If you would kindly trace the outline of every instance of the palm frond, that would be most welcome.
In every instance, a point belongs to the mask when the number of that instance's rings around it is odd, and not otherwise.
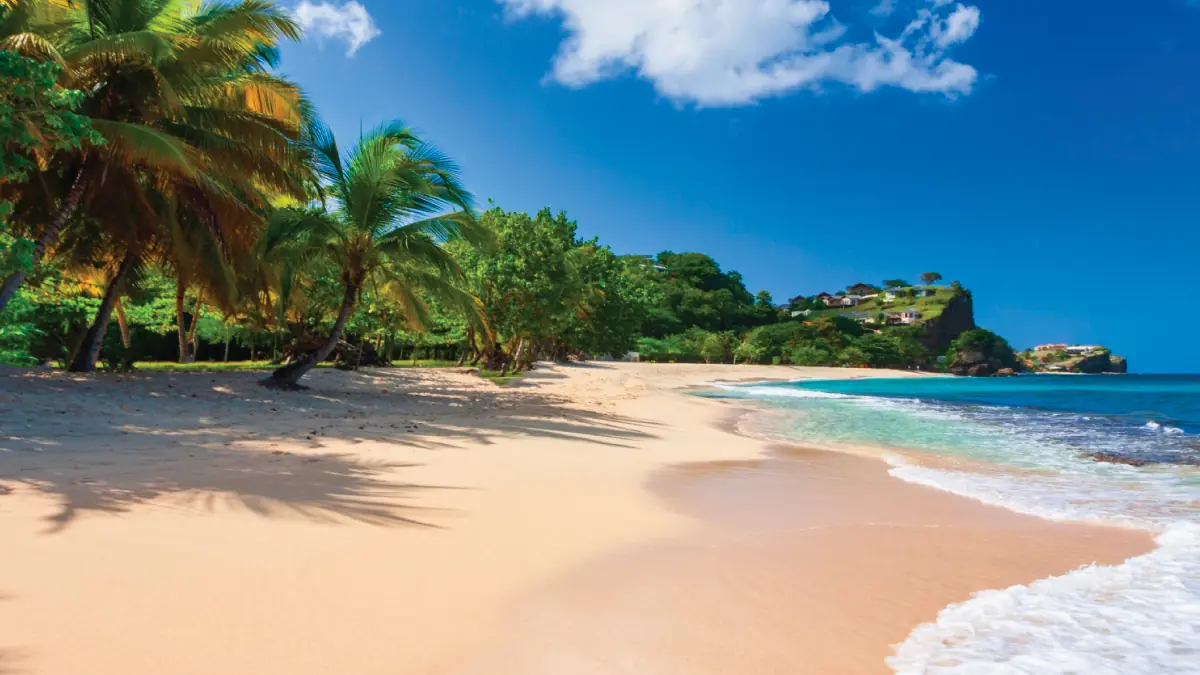
[[[144,125],[101,119],[92,119],[92,127],[104,137],[105,143],[97,150],[107,161],[127,165],[138,165],[146,168],[187,178],[196,177],[198,170],[198,152],[178,138]]]

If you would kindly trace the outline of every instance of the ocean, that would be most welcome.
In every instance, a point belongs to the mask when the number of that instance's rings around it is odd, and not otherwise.
[[[722,386],[721,396],[753,400],[771,412],[746,418],[747,431],[770,439],[815,446],[881,449],[895,477],[1040,517],[1146,529],[1157,535],[1157,550],[1113,567],[1092,566],[1023,586],[987,591],[943,610],[936,621],[916,628],[888,662],[899,673],[1039,673],[1121,674],[1200,673],[1200,376],[1133,375],[1123,376],[1040,375],[1009,378],[864,379]]]

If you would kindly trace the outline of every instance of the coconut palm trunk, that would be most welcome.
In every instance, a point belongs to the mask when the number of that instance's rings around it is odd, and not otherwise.
[[[123,304],[118,296],[115,302],[115,310],[117,315],[119,328],[121,337],[122,346],[128,351],[131,347],[131,329],[128,323],[124,309]]]
[[[302,390],[306,388],[298,384],[301,378],[319,363],[325,360],[331,355],[338,344],[343,330],[356,304],[359,288],[357,284],[347,283],[341,307],[331,333],[315,352],[311,352],[293,362],[274,371],[271,376],[259,383],[264,387],[287,390]]]
[[[39,264],[47,249],[58,240],[59,234],[80,203],[87,186],[85,172],[81,169],[76,175],[71,187],[56,216],[42,231],[34,246],[31,257],[31,267]],[[0,312],[2,312],[27,276],[27,270],[18,270],[7,277],[0,287]]]
[[[190,353],[187,329],[185,323],[186,319],[184,307],[186,288],[182,280],[178,278],[176,287],[175,304],[175,308],[177,323],[178,355],[178,362],[182,364],[190,362]]]
[[[197,337],[198,326],[203,307],[203,297],[198,293],[196,302],[193,309],[190,327],[186,339],[187,350],[185,363],[194,363],[197,357],[198,350]]]
[[[69,372],[93,372],[100,354],[103,338],[107,330],[114,307],[125,281],[137,260],[137,254],[132,250],[127,252],[116,273],[107,286],[98,311],[68,369]]]

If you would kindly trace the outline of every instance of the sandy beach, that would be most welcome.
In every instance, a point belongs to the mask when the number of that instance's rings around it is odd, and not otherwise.
[[[67,675],[399,673],[887,673],[883,658],[916,626],[975,591],[1024,583],[1094,562],[1112,564],[1152,548],[1148,534],[1042,521],[894,479],[872,458],[778,446],[730,432],[731,405],[685,395],[679,389],[715,379],[845,377],[896,373],[836,369],[595,363],[538,368],[518,386],[501,388],[468,374],[439,370],[318,371],[308,392],[283,394],[259,388],[257,373],[100,375],[86,378],[26,369],[0,372],[0,673]]]

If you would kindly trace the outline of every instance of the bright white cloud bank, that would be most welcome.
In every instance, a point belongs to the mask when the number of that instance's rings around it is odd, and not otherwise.
[[[975,69],[948,57],[948,50],[972,38],[982,18],[978,8],[945,0],[919,0],[915,15],[899,35],[889,37],[876,33],[873,40],[855,42],[846,39],[847,27],[835,19],[826,0],[497,0],[518,18],[533,14],[561,16],[569,33],[554,63],[552,78],[568,86],[580,87],[632,70],[673,100],[712,106],[732,106],[828,82],[842,82],[865,92],[892,85],[914,92],[934,92],[950,95],[969,94],[979,75]],[[893,3],[885,0],[879,7],[892,14]]]
[[[363,6],[357,2],[350,0],[339,5],[329,1],[313,2],[309,0],[302,0],[293,11],[295,19],[308,35],[343,40],[347,45],[347,55],[351,56],[362,46],[380,34],[371,16]]]

